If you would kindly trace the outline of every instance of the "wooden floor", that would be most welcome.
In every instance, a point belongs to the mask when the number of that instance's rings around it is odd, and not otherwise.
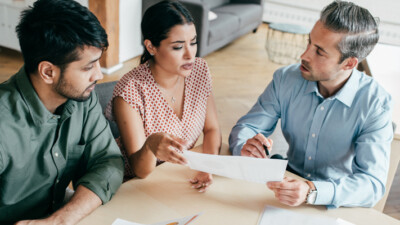
[[[267,25],[263,24],[255,34],[251,33],[233,42],[227,46],[205,57],[209,65],[213,79],[213,91],[217,107],[219,119],[223,137],[223,142],[227,143],[229,134],[231,129],[240,116],[244,115],[250,108],[271,80],[274,71],[283,65],[275,64],[268,60],[267,54],[264,48],[266,35]],[[19,69],[23,62],[20,54],[3,48],[0,52],[0,83],[6,80]],[[384,212],[393,217],[400,219],[400,169],[398,169],[392,188],[390,192]],[[124,63],[124,67],[111,75],[106,75],[102,82],[117,80],[124,74],[138,64],[139,60],[138,57]]]

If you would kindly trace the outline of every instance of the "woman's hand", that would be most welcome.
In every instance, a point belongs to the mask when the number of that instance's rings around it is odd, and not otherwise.
[[[144,147],[144,149],[150,151],[160,160],[168,162],[180,164],[184,165],[187,164],[187,160],[183,156],[181,153],[188,148],[188,142],[176,136],[165,133],[160,132],[158,133],[154,133],[149,136],[146,140]]]
[[[203,172],[197,172],[196,176],[194,178],[190,179],[190,183],[192,184],[192,188],[198,189],[199,192],[205,192],[212,183],[213,179],[211,174]]]

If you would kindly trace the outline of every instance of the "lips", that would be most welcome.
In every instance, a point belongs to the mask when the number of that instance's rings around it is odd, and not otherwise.
[[[93,84],[91,85],[86,89],[87,91],[92,92],[94,89],[96,85],[97,84]]]
[[[193,67],[193,63],[187,63],[181,66],[181,67],[186,70],[191,70]]]
[[[308,66],[305,65],[305,62],[302,62],[300,68],[301,71],[304,72],[309,72]]]

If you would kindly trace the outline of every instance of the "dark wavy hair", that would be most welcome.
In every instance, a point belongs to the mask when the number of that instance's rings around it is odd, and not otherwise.
[[[337,46],[341,54],[340,64],[344,60],[350,57],[358,58],[361,61],[368,56],[368,55],[373,49],[379,39],[378,24],[378,20],[373,17],[368,10],[350,2],[335,1],[324,8],[324,9],[321,13],[320,20],[326,28],[335,32],[346,33],[346,34]]]
[[[28,74],[36,72],[38,65],[41,61],[48,61],[60,67],[62,72],[68,64],[79,59],[79,50],[81,50],[86,46],[93,46],[98,48],[104,50],[108,47],[107,34],[94,14],[90,12],[87,8],[72,0],[38,0],[28,9],[23,11],[21,15],[19,24],[17,25],[16,30],[20,45],[25,64],[25,69]]]
[[[159,47],[161,41],[167,38],[168,34],[172,27],[176,25],[190,24],[195,22],[194,21],[189,11],[180,3],[176,1],[161,1],[147,9],[143,16],[141,24],[141,29],[143,37],[143,40],[149,39],[154,47]],[[141,57],[140,64],[144,63],[154,57],[150,55],[145,46],[143,55]]]

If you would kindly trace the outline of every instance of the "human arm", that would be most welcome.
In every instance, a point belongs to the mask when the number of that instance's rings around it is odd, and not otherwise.
[[[243,147],[248,140],[254,137],[258,134],[264,135],[262,137],[267,137],[272,134],[275,128],[276,124],[279,119],[281,115],[281,110],[279,98],[280,80],[280,76],[274,76],[273,80],[267,87],[264,92],[260,95],[255,104],[247,114],[240,118],[236,124],[232,129],[229,139],[229,148],[233,155],[241,155],[242,153]]]
[[[390,104],[384,104],[376,107],[376,104],[367,106],[369,113],[364,113],[369,116],[363,119],[358,127],[360,127],[351,140],[351,148],[339,149],[335,154],[335,151],[326,151],[325,145],[320,146],[319,152],[325,151],[324,155],[320,155],[321,159],[315,161],[316,168],[303,173],[303,177],[307,177],[317,169],[324,172],[326,178],[313,179],[313,183],[317,191],[315,205],[325,205],[329,208],[336,208],[341,206],[352,207],[372,207],[384,195],[388,167],[389,163],[389,155],[392,136],[392,132],[390,110]],[[333,175],[341,165],[333,164],[329,167],[324,167],[324,164],[331,164],[330,159],[338,155],[341,150],[349,159],[344,160],[342,157],[337,160],[348,165],[349,173],[342,172]],[[335,140],[334,134],[330,133],[328,137]],[[333,146],[339,146],[341,143],[332,142]],[[325,141],[323,143],[329,144],[329,142]],[[306,159],[308,162],[311,158]],[[298,192],[298,196],[302,195]]]
[[[152,172],[156,166],[157,158],[164,161],[181,164],[186,164],[186,160],[181,154],[176,151],[176,149],[183,151],[185,147],[186,142],[178,137],[164,133],[155,133],[146,138],[142,120],[139,113],[120,97],[117,97],[113,99],[114,116],[121,134],[121,139],[128,156],[129,162],[135,175],[141,178],[144,178]]]
[[[80,147],[82,147],[82,154],[79,159],[79,162],[75,168],[72,181],[75,190],[80,186],[84,186],[98,196],[103,204],[107,203],[115,193],[121,184],[123,176],[123,159],[119,149],[112,135],[107,120],[103,117],[103,112],[98,100],[97,95],[93,92],[91,98],[85,103],[79,103],[82,104],[89,104],[85,107],[78,107],[78,110],[77,114],[83,114],[84,116],[82,123],[83,129],[80,135]]]
[[[393,132],[391,120],[391,104],[390,100],[385,103],[378,106],[369,106],[370,112],[362,125],[361,130],[354,139],[354,157],[351,165],[352,173],[348,175],[336,179],[313,181],[318,192],[315,204],[322,205],[326,205],[330,208],[336,208],[340,206],[353,207],[372,207],[384,196],[389,164],[391,142],[393,137]]]
[[[17,222],[16,225],[38,225],[57,224],[64,225],[73,224],[77,224],[81,220],[87,216],[103,203],[102,202],[101,199],[93,192],[87,188],[80,185],[76,190],[73,196],[69,202],[63,207],[55,212],[50,216],[44,219],[34,220],[26,220]]]
[[[221,134],[218,121],[216,109],[212,92],[207,101],[207,108],[206,113],[205,124],[203,130],[204,137],[203,141],[202,152],[208,154],[213,154],[218,155],[221,145]],[[200,193],[206,191],[212,183],[212,174],[202,172],[198,172],[190,181],[192,183],[192,187],[198,189]]]

